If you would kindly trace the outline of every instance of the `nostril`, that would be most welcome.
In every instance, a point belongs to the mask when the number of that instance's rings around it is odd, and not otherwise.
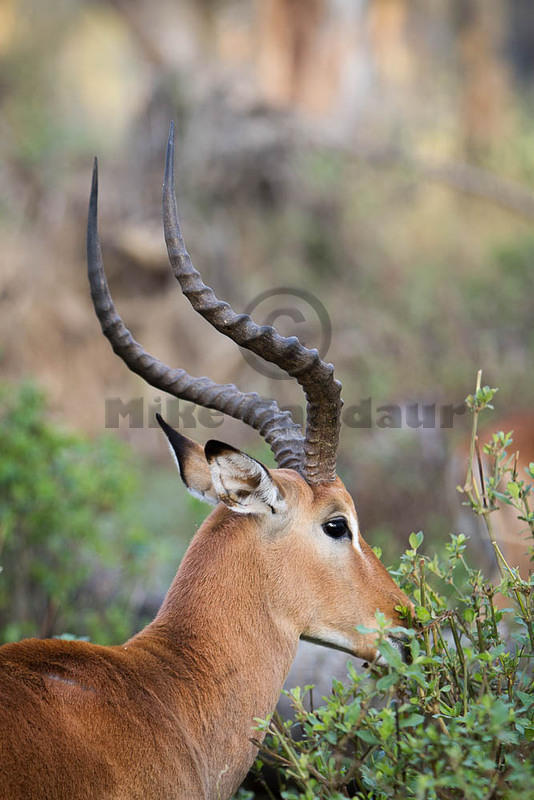
[[[410,645],[410,638],[403,636],[390,636],[389,638],[391,642],[396,648],[399,652],[404,663],[408,665],[412,663],[412,655]]]
[[[403,640],[400,645],[401,655],[404,662],[408,665],[412,663],[412,655],[408,640]]]

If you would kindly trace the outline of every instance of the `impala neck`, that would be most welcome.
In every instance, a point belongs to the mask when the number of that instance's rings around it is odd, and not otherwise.
[[[260,535],[251,529],[256,523],[253,519],[232,513],[220,505],[209,517],[193,539],[157,616],[133,641],[171,661],[176,677],[173,697],[179,716],[184,718],[203,766],[207,796],[227,797],[240,785],[254,758],[256,750],[250,741],[250,737],[261,738],[255,729],[255,718],[264,718],[273,711],[297,649],[300,627],[283,612],[279,598],[284,594],[269,575],[262,552]]]

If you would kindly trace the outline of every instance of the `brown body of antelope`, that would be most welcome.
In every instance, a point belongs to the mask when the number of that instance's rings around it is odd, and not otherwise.
[[[377,609],[397,625],[401,620],[398,608],[412,606],[360,535],[354,503],[334,471],[339,429],[340,385],[333,377],[333,369],[295,339],[284,339],[271,328],[261,328],[217,299],[192,266],[180,233],[173,187],[173,131],[168,142],[164,197],[164,225],[171,266],[193,306],[226,335],[288,371],[303,386],[307,400],[306,434],[274,402],[171,369],[142,350],[116,312],[106,283],[96,225],[97,180],[95,166],[88,227],[88,264],[93,301],[104,332],[127,365],[160,389],[232,415],[255,427],[269,443],[280,468],[272,470],[221,441],[197,445],[159,419],[187,489],[216,506],[193,539],[155,620],[122,646],[105,647],[83,642],[32,639],[0,647],[0,797],[12,800],[104,800],[229,798],[241,782],[255,757],[255,720],[272,713],[301,637],[340,649],[370,661],[376,656],[375,634],[357,632],[359,624],[373,629]]]

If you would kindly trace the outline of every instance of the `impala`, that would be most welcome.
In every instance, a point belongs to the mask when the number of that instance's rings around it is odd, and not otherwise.
[[[161,391],[225,413],[252,426],[269,443],[279,468],[272,470],[230,445],[210,440],[202,448],[159,419],[187,490],[216,506],[195,535],[154,621],[123,645],[106,647],[79,641],[32,639],[0,647],[0,797],[12,800],[80,800],[84,798],[123,800],[229,798],[242,781],[254,758],[255,718],[265,718],[274,708],[301,637],[368,659],[376,657],[376,635],[359,631],[357,626],[375,627],[375,611],[380,610],[396,625],[402,620],[399,608],[412,606],[360,535],[354,503],[335,472],[340,423],[340,383],[334,379],[333,367],[294,338],[283,338],[271,327],[261,327],[218,300],[191,264],[179,227],[174,190],[174,132],[170,127],[162,201],[165,235],[172,270],[193,307],[220,332],[294,376],[308,398],[306,434],[276,402],[167,367],[137,344],[114,308],[104,272],[97,227],[97,166],[95,161],[88,222],[88,270],[93,303],[104,333],[127,366]]]

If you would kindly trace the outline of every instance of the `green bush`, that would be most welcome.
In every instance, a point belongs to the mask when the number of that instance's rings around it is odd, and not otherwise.
[[[488,523],[488,532],[496,549],[503,577],[499,587],[488,585],[479,571],[469,567],[466,558],[467,538],[462,534],[452,535],[443,555],[430,557],[422,553],[423,533],[411,534],[410,547],[393,573],[415,604],[415,618],[407,629],[392,629],[408,636],[412,663],[406,664],[386,636],[390,631],[383,616],[377,614],[378,648],[386,666],[373,663],[364,675],[349,667],[350,685],[334,682],[332,695],[318,709],[313,707],[311,686],[290,691],[296,720],[283,721],[276,715],[258,725],[268,735],[260,748],[259,766],[266,761],[275,767],[283,799],[312,798],[375,800],[416,798],[420,800],[505,800],[534,798],[534,635],[533,631],[534,581],[524,581],[505,561],[492,535],[490,519],[500,503],[511,505],[532,530],[534,521],[530,507],[532,488],[526,479],[512,473],[506,449],[511,443],[510,434],[497,433],[485,450],[493,462],[482,490],[473,478],[477,424],[480,412],[490,405],[495,390],[480,387],[480,376],[475,395],[468,398],[474,421],[471,453],[464,491],[467,504]],[[509,609],[496,608],[494,599],[497,592],[506,598]],[[529,465],[530,478],[534,478],[534,465]]]
[[[128,591],[121,588],[125,574],[131,578],[142,570],[148,546],[146,531],[126,513],[137,488],[137,476],[131,464],[127,448],[112,437],[100,437],[94,442],[65,431],[46,420],[44,397],[34,386],[24,385],[18,388],[5,384],[0,386],[0,558],[3,570],[0,580],[0,642],[28,636],[47,636],[73,632],[105,643],[119,640],[131,635],[134,613]]]

